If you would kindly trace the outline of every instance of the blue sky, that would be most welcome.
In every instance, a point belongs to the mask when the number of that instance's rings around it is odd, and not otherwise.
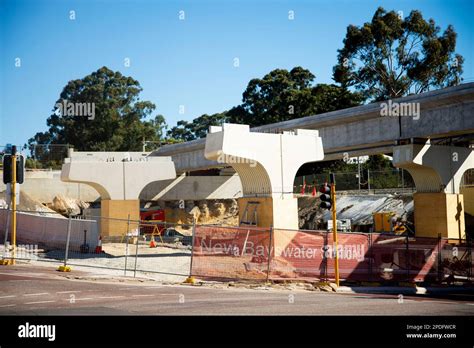
[[[464,76],[468,81],[474,81],[474,26],[471,18],[474,11],[474,2],[469,0],[437,1],[375,1],[371,0],[301,1],[214,1],[88,0],[0,0],[0,146],[9,143],[21,145],[37,132],[47,130],[46,121],[62,89],[69,80],[83,77],[103,66],[119,71],[138,80],[143,88],[142,99],[153,101],[157,106],[155,114],[163,114],[171,127],[180,119],[190,120],[202,114],[220,112],[240,103],[243,92],[250,78],[261,77],[273,69],[303,66],[315,74],[317,83],[331,83],[332,68],[336,61],[337,49],[341,48],[347,25],[351,24],[360,25],[370,20],[377,7],[381,6],[388,10],[403,11],[406,16],[413,9],[421,10],[425,18],[433,18],[443,31],[449,23],[453,25],[458,34],[457,52],[465,57]],[[294,21],[288,20],[289,10],[295,11]],[[181,9],[185,12],[185,21],[178,20]],[[15,67],[15,58],[21,58],[21,67]],[[234,58],[239,58],[240,66],[234,68]],[[75,11],[76,19],[70,20],[70,10]],[[126,58],[130,59],[130,67],[123,66]],[[184,105],[185,114],[179,114],[180,105]]]

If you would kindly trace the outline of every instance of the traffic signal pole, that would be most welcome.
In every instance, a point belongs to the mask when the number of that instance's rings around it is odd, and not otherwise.
[[[327,184],[327,182],[323,185],[320,188],[321,195],[319,196],[321,201],[319,207],[323,209],[332,210],[332,214],[333,228],[332,226],[333,234],[333,248],[335,263],[335,278],[337,287],[339,287],[339,273],[338,250],[337,225],[336,208],[336,191],[335,174],[330,172],[330,185]],[[328,224],[329,226],[329,219]],[[328,230],[329,233],[329,227]]]
[[[11,166],[12,170],[11,194],[12,194],[11,200],[12,206],[12,219],[11,217],[12,223],[12,243],[13,247],[12,254],[12,259],[11,264],[15,266],[16,246],[16,174],[17,176],[16,169],[16,147],[13,147],[11,160],[13,161]]]
[[[333,231],[333,236],[335,264],[335,276],[336,286],[339,287],[339,273],[338,250],[338,241],[337,228],[336,205],[336,197],[335,182],[332,177],[331,184],[332,209]]]

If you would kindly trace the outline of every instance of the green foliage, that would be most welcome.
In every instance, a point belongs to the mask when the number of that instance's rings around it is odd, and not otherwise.
[[[374,171],[381,171],[391,169],[393,169],[392,161],[383,155],[381,154],[376,154],[378,155],[373,155],[369,156],[369,158],[363,165],[364,169],[368,169]]]
[[[68,144],[80,151],[141,151],[144,139],[152,141],[160,139],[163,135],[166,124],[163,116],[159,115],[149,121],[144,121],[155,109],[153,102],[140,100],[139,95],[142,90],[139,82],[118,72],[111,71],[108,67],[103,67],[84,78],[70,81],[64,88],[47,121],[48,131],[38,133],[28,141],[31,150],[34,144]],[[57,104],[66,102],[71,103],[95,103],[95,118],[61,115]]]
[[[182,120],[177,122],[177,126],[173,127],[167,132],[167,136],[171,139],[177,140],[188,141],[196,139],[205,137],[210,126],[216,126],[220,125],[226,121],[227,117],[226,113],[217,113],[212,115],[205,114],[200,116],[196,118],[191,122],[184,121]]]
[[[371,189],[395,188],[400,186],[400,180],[399,175],[396,171],[390,170],[386,170],[382,172],[371,172],[370,183]]]
[[[338,63],[333,69],[335,81],[346,87],[353,86],[364,94],[365,98],[378,101],[407,95],[411,93],[421,93],[427,91],[431,88],[442,88],[458,84],[461,80],[463,57],[454,52],[456,44],[456,33],[451,25],[441,34],[433,19],[426,21],[420,12],[415,10],[410,13],[408,17],[404,18],[394,11],[387,12],[379,6],[370,22],[365,23],[360,27],[352,25],[348,26],[343,48],[338,51]]]
[[[25,167],[29,169],[42,169],[43,167],[41,162],[32,158],[27,157],[25,161]]]
[[[225,122],[247,124],[253,127],[336,110],[358,105],[362,102],[362,96],[335,85],[320,84],[312,85],[315,77],[309,70],[299,67],[295,67],[290,71],[283,69],[275,69],[260,79],[256,78],[251,80],[243,94],[242,104],[234,107],[225,112],[211,115],[204,114],[190,122],[182,120],[177,122],[177,125],[168,131],[168,137],[185,141],[205,137],[210,125],[220,125]]]
[[[283,69],[276,69],[267,74],[262,79],[256,78],[251,80],[243,94],[242,104],[232,109],[227,113],[230,122],[248,124],[252,126],[258,126],[336,110],[358,105],[362,100],[360,96],[336,85],[319,84],[314,85],[315,76],[308,70],[301,67],[295,67],[290,71]]]
[[[141,151],[145,139],[149,150],[158,147],[160,143],[173,143],[205,137],[210,125],[220,125],[225,122],[248,124],[253,127],[356,106],[367,100],[382,100],[454,85],[461,81],[463,57],[455,53],[456,34],[451,25],[442,34],[432,18],[426,21],[418,10],[413,11],[404,19],[394,11],[388,12],[379,7],[370,22],[365,23],[360,27],[349,25],[343,42],[344,46],[338,52],[338,63],[333,69],[335,84],[315,84],[315,75],[298,65],[289,71],[285,69],[275,69],[262,77],[250,80],[242,96],[242,103],[224,112],[210,115],[204,114],[191,121],[180,120],[169,131],[162,114],[148,120],[155,109],[153,102],[140,100],[139,95],[142,89],[138,81],[104,67],[81,79],[70,81],[64,88],[57,103],[95,103],[95,118],[59,115],[56,104],[47,120],[48,131],[38,133],[27,142],[32,150],[35,144],[67,144],[80,151]],[[385,170],[391,167],[383,157],[370,157],[365,166],[372,170]],[[341,172],[354,170],[353,165],[335,161],[323,166],[325,171],[336,171]],[[44,162],[51,158],[36,158]]]

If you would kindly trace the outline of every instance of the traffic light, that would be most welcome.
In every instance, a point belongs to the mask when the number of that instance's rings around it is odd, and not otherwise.
[[[326,182],[325,184],[321,186],[319,191],[321,192],[320,199],[321,199],[320,208],[327,209],[331,209],[332,205],[331,189],[329,185]]]
[[[16,158],[17,161],[16,166],[17,164],[16,171],[16,182],[20,184],[23,184],[24,180],[25,166],[24,160],[24,156],[22,155],[17,155]]]
[[[12,155],[7,154],[3,156],[3,180],[4,184],[7,184],[12,182]],[[24,157],[21,155],[17,155],[16,158],[16,182],[20,184],[24,183]]]

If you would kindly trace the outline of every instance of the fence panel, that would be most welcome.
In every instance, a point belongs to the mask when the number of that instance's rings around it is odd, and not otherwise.
[[[167,223],[160,221],[141,221],[138,225],[137,222],[131,222],[130,230],[136,232],[130,238],[130,261],[127,265],[127,273],[132,272],[135,276],[137,272],[148,274],[154,277],[159,273],[159,279],[165,281],[182,281],[189,275],[191,255],[192,233],[192,225]]]
[[[325,257],[325,251],[332,243],[331,234],[323,232],[311,232],[280,230],[274,230],[274,251],[270,265],[270,278],[274,280],[279,279],[317,279],[326,278],[331,267],[329,263],[329,259]]]
[[[67,256],[67,265],[93,267],[99,269],[110,269],[116,275],[158,274],[158,279],[166,281],[181,281],[190,274],[202,279],[233,280],[333,280],[335,276],[334,267],[335,255],[333,234],[325,231],[279,230],[251,227],[194,226],[194,239],[192,235],[193,225],[173,224],[160,221],[108,221],[109,226],[113,222],[122,227],[114,237],[99,245],[99,233],[97,220],[73,219],[56,216],[17,212],[17,246],[15,258],[19,260],[52,262],[62,264]],[[373,233],[338,233],[338,254],[340,279],[348,281],[425,281],[470,282],[473,276],[472,241],[463,241],[434,238],[412,237]],[[2,247],[0,257],[7,259],[12,257],[12,248],[8,245],[11,237],[5,233],[10,212],[0,208],[0,235]]]
[[[63,217],[58,214],[54,215],[48,213],[43,215],[24,212],[16,212],[17,222],[16,241],[17,246],[14,259],[32,261],[40,261],[58,263],[63,263],[65,254],[69,219]],[[76,219],[71,220],[71,231],[89,231],[86,242],[93,251],[96,248],[99,237],[99,233],[96,222],[92,220]],[[5,223],[2,224],[1,237],[3,247],[2,254],[2,258],[9,258],[13,257],[13,252],[11,245],[11,231],[5,234],[6,222],[12,211],[4,210],[0,210],[0,220]],[[70,238],[70,248],[78,248],[85,243],[83,239],[75,238],[77,239]]]
[[[73,223],[86,220],[71,218],[72,222],[70,232],[69,243],[65,242],[62,247],[50,252],[51,257],[56,255],[59,258],[65,258],[67,249],[67,265],[76,266],[91,267],[101,269],[110,269],[114,271],[110,273],[114,275],[119,275],[123,274],[125,255],[126,255],[125,244],[122,243],[112,244],[106,247],[106,244],[101,242],[99,234],[94,233],[91,227],[76,225]],[[97,225],[95,219],[90,221]],[[65,232],[67,233],[67,227]]]
[[[272,279],[282,279],[286,278],[297,279],[314,279],[323,280],[335,278],[335,253],[332,234],[324,231],[301,231],[275,230],[274,238],[275,252],[270,265],[270,273]],[[340,278],[353,280],[366,279],[369,267],[369,261],[367,257],[368,247],[368,239],[367,235],[355,233],[339,233],[337,253],[339,261]]]
[[[197,226],[196,231],[192,275],[206,279],[299,280],[335,280],[335,252],[333,242],[333,234],[323,231],[303,231],[273,230],[271,239],[267,230]],[[471,280],[473,272],[471,244],[452,246],[445,239],[401,236],[397,235],[354,233],[338,233],[338,246],[337,250],[340,279],[344,281],[375,281],[387,283],[404,281],[413,282],[429,281],[433,282],[440,281],[449,276],[454,279]]]
[[[270,251],[270,230],[266,229],[207,226],[196,226],[194,239],[193,256],[192,275],[198,277],[206,279],[233,279],[256,280],[263,280],[267,278],[268,258]]]
[[[474,267],[472,257],[472,253],[473,241],[467,241],[461,244],[454,244],[453,241],[444,240],[442,245],[441,252],[439,257],[440,269],[443,279],[449,282],[460,281],[473,281]]]
[[[378,234],[374,233],[372,239],[370,255],[373,265],[373,280],[380,281],[421,281],[436,280],[438,277],[438,255],[441,241],[435,238],[417,238],[402,236]]]

